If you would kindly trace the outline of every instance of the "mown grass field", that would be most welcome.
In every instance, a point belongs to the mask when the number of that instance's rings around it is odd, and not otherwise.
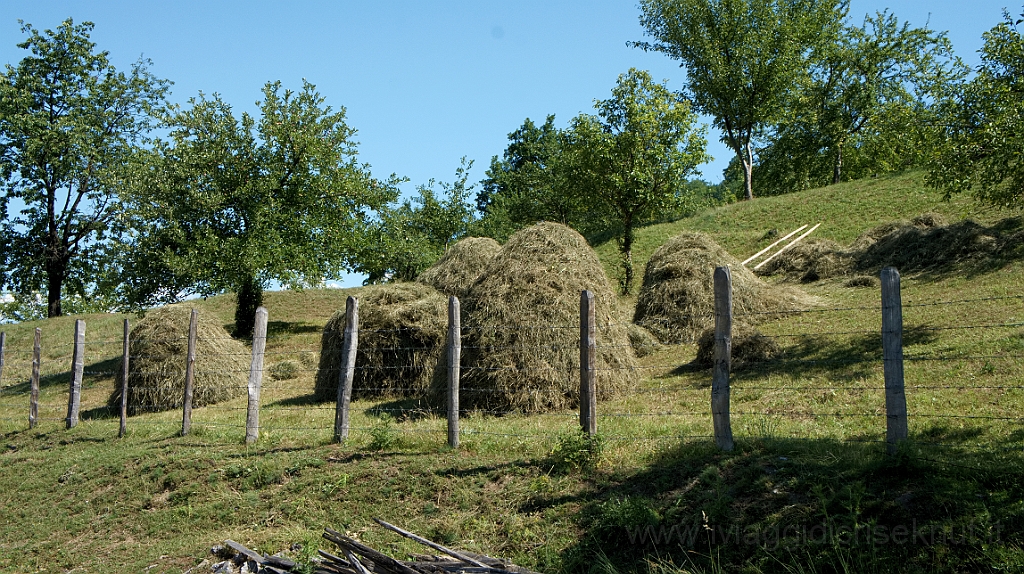
[[[338,290],[269,293],[268,369],[287,360],[298,366],[293,379],[265,379],[261,438],[255,446],[244,446],[245,397],[194,411],[192,435],[180,438],[181,413],[173,411],[131,417],[127,437],[117,439],[118,421],[103,408],[113,387],[123,316],[88,316],[83,422],[70,432],[63,427],[74,317],[6,326],[8,350],[0,395],[0,571],[159,572],[203,571],[211,546],[228,538],[307,561],[315,554],[323,526],[354,533],[367,543],[396,555],[420,549],[372,525],[376,516],[447,545],[510,558],[541,572],[1024,572],[1024,332],[1023,265],[1013,249],[1001,257],[903,275],[906,377],[911,440],[895,457],[886,454],[878,288],[847,287],[841,278],[801,285],[817,305],[760,326],[786,350],[783,359],[733,374],[732,405],[736,450],[720,453],[711,442],[710,372],[690,367],[694,345],[665,345],[640,360],[645,377],[636,393],[598,405],[602,449],[591,457],[576,436],[577,412],[492,417],[474,413],[463,420],[461,449],[447,448],[445,419],[411,401],[356,402],[353,435],[345,445],[330,444],[334,406],[310,402],[321,327],[349,293]],[[636,258],[641,267],[656,247],[681,230],[703,230],[741,260],[758,251],[769,228],[785,233],[803,224],[825,222],[816,235],[847,244],[872,226],[930,211],[990,224],[1016,214],[980,209],[965,198],[946,203],[913,173],[727,206],[695,217],[640,230]],[[34,327],[43,328],[43,378],[39,427],[28,430],[27,361]],[[201,311],[231,323],[233,298],[227,295],[193,303]],[[613,241],[596,247],[611,279],[618,275]]]

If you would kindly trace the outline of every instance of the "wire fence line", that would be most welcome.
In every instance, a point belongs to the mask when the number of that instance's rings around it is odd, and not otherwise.
[[[977,321],[903,326],[902,309],[959,306],[975,308],[980,304],[1023,300],[1024,296],[1011,295],[946,301],[886,302],[876,305],[784,310],[766,314],[836,318],[765,337],[785,345],[770,359],[734,361],[730,331],[716,330],[716,361],[709,378],[706,367],[658,360],[626,367],[586,365],[587,353],[633,353],[629,346],[600,339],[619,323],[592,324],[597,340],[577,346],[561,344],[458,345],[481,356],[498,351],[530,353],[580,351],[580,362],[565,366],[482,365],[460,360],[457,377],[464,373],[505,371],[529,377],[538,373],[580,382],[569,401],[582,406],[578,417],[583,428],[610,425],[602,436],[620,441],[653,439],[641,432],[619,435],[618,421],[665,420],[680,430],[658,436],[668,439],[699,437],[729,448],[722,435],[730,434],[733,420],[752,422],[778,419],[807,420],[885,419],[869,431],[890,447],[909,438],[907,419],[1022,424],[1024,419],[999,404],[985,404],[991,412],[906,411],[906,391],[1010,392],[1024,391],[1024,384],[992,384],[964,382],[957,384],[906,384],[902,379],[903,363],[934,362],[950,364],[977,363],[980,371],[995,369],[993,362],[1020,363],[1024,358],[1024,324],[1011,317],[1001,322]],[[345,373],[359,372],[361,384],[348,381],[348,402],[354,395],[378,402],[366,412],[433,424],[395,425],[394,433],[443,434],[442,423],[466,415],[543,417],[521,408],[452,409],[443,398],[453,392],[443,357],[452,350],[452,343],[427,345],[369,345],[357,348],[358,353],[391,356],[394,362],[377,365],[361,364],[354,355],[346,365],[325,364],[319,348],[298,346],[285,336],[266,336],[256,338],[271,347],[256,355],[251,351],[213,351],[202,343],[233,338],[196,336],[194,361],[209,361],[202,373],[235,381],[224,385],[234,397],[248,394],[249,405],[211,403],[195,410],[196,426],[264,431],[330,431],[350,405],[313,399],[312,375],[345,382]],[[106,338],[48,346],[45,355],[21,342],[6,341],[0,349],[0,422],[25,422],[17,412],[42,384],[46,391],[41,404],[37,400],[29,425],[62,420],[70,427],[72,415],[59,416],[78,382],[71,362],[85,349],[86,361],[83,377],[119,381],[125,340]],[[1016,347],[992,354],[952,353],[946,348],[904,356],[901,339],[896,360],[882,343],[886,337],[925,333],[931,337],[963,333],[974,338],[979,330],[1002,332],[1023,342]],[[431,392],[442,400],[395,396],[396,387],[371,383],[396,371],[433,372]],[[603,372],[631,369],[646,379],[637,389],[610,402],[586,405],[589,393],[600,395]],[[127,355],[129,365],[153,360],[174,363],[173,367],[154,369],[136,367],[130,374],[172,380],[177,389],[188,372],[187,357],[148,352]],[[898,325],[883,325],[882,331],[848,328],[847,313],[875,315],[894,305],[901,308]],[[581,331],[585,318],[577,325],[538,325],[456,326],[458,338],[476,331]],[[182,396],[162,402],[141,402],[131,406],[136,414],[182,409],[187,400]],[[83,418],[95,420],[117,418],[119,409],[112,398],[99,406],[94,397]],[[735,409],[713,398],[723,396],[743,404],[762,394],[785,393],[785,401]],[[535,386],[524,391],[536,396],[566,395],[565,385],[530,379]],[[139,348],[189,341],[188,334],[130,341]],[[494,432],[494,436],[554,439],[555,432]],[[744,317],[719,308],[715,313],[700,319],[717,324]],[[500,392],[455,380],[455,392],[464,394]],[[421,331],[413,326],[408,329],[360,329],[354,336]],[[463,429],[457,436],[490,436],[474,418],[471,429]],[[828,394],[858,396],[849,404],[828,405]],[[349,418],[347,430],[370,433],[378,427],[353,424]],[[898,359],[900,379],[891,379],[888,366]],[[133,416],[129,424],[170,424]],[[904,401],[895,413],[888,399],[895,394]],[[576,421],[576,413],[556,413],[556,420]],[[663,384],[688,372],[693,374],[682,383]],[[152,388],[138,384],[133,391],[162,390],[163,384]],[[228,366],[228,359],[244,361],[247,366]],[[714,433],[692,433],[694,425]],[[590,377],[594,386],[587,390],[585,378]],[[253,400],[258,422],[252,422]],[[259,405],[260,393],[270,399]]]

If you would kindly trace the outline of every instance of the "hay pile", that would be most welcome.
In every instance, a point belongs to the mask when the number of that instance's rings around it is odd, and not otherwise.
[[[127,407],[129,415],[182,408],[183,401],[190,317],[191,309],[181,305],[172,305],[151,310],[131,329],[129,344],[130,355],[127,390]],[[251,351],[239,341],[232,339],[219,321],[209,314],[199,313],[197,325],[196,360],[194,368],[193,407],[200,407],[224,401],[246,393],[251,357]],[[114,391],[108,401],[108,407],[120,409],[122,380],[119,367]]]
[[[352,398],[420,396],[428,389],[439,356],[443,355],[447,329],[447,298],[433,288],[417,283],[400,283],[364,287],[356,295],[359,301],[359,335]],[[336,401],[341,364],[341,353],[346,314],[342,310],[335,313],[325,326],[322,336],[320,361],[317,371],[314,394],[318,401]]]
[[[782,275],[791,280],[807,283],[848,274],[853,268],[853,257],[836,242],[826,239],[812,239],[796,245],[755,271],[759,275],[765,276]]]
[[[431,267],[425,270],[416,278],[416,282],[431,286],[447,295],[463,298],[471,285],[501,249],[500,243],[490,238],[468,237],[450,247],[443,257]]]
[[[810,302],[807,296],[795,290],[773,287],[763,282],[707,236],[693,232],[684,232],[671,239],[654,252],[647,264],[634,316],[634,322],[646,328],[665,344],[692,341],[705,329],[713,325],[714,311],[714,291],[713,276],[716,266],[730,266],[732,279],[734,322],[756,323],[773,317],[775,312],[807,306]]]
[[[577,407],[579,403],[579,312],[581,291],[588,289],[594,293],[598,327],[597,386],[600,399],[605,399],[633,388],[639,379],[625,324],[617,311],[616,298],[598,259],[583,237],[572,229],[555,223],[542,223],[515,233],[470,288],[462,306],[463,328],[462,376],[460,406],[466,409],[535,412]],[[437,405],[444,405],[447,364],[441,358],[430,401]]]
[[[731,337],[731,371],[741,370],[760,362],[771,360],[780,354],[781,349],[775,339],[769,338],[753,327],[741,324],[734,324]],[[713,328],[702,332],[697,342],[698,350],[692,365],[702,368],[710,368],[714,366],[714,345],[715,333]]]

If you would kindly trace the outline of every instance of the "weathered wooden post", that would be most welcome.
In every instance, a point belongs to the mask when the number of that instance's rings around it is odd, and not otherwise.
[[[335,443],[341,443],[348,437],[350,426],[350,418],[349,407],[351,399],[358,342],[358,299],[350,296],[346,301],[346,325],[343,336],[342,361],[338,388],[334,435],[333,439]]]
[[[887,266],[881,272],[883,367],[885,386],[885,397],[887,426],[886,439],[888,453],[895,453],[898,443],[908,438],[908,418],[905,393],[902,335],[903,327],[901,295],[900,290],[900,276],[897,269]]]
[[[716,445],[722,450],[731,451],[734,446],[730,418],[730,384],[731,356],[732,306],[731,274],[729,267],[717,267],[714,272],[715,336],[713,377],[711,394],[714,434]]]
[[[123,328],[123,348],[121,374],[120,417],[119,438],[125,436],[126,432],[127,406],[129,363],[130,358],[129,353],[129,339],[130,327],[128,319],[124,319]]]
[[[191,309],[187,351],[187,359],[184,394],[183,401],[183,414],[181,435],[185,436],[190,432],[193,396],[194,374],[194,368],[196,348],[197,326],[198,313],[195,309]]]
[[[449,309],[448,314],[449,324],[447,346],[448,380],[448,443],[451,448],[459,448],[459,395],[461,348],[461,328],[460,303],[458,297],[452,296],[449,299]]]
[[[596,317],[593,292],[587,290],[581,291],[580,306],[580,420],[581,427],[588,435],[593,436],[597,434],[596,415]]]
[[[69,393],[68,410],[66,420],[66,428],[70,429],[76,426],[79,419],[82,383],[84,374],[84,350],[86,325],[84,320],[78,319],[75,323],[72,369]]]
[[[6,332],[0,332],[0,388],[2,388],[2,376],[5,358],[6,336]]]
[[[29,429],[34,428],[38,423],[38,405],[40,378],[41,356],[41,328],[36,328],[34,333],[33,354],[30,388],[30,400]]]
[[[261,306],[256,310],[255,322],[252,343],[252,355],[248,383],[248,397],[245,442],[251,444],[257,440],[259,433],[259,406],[267,333],[268,310]]]

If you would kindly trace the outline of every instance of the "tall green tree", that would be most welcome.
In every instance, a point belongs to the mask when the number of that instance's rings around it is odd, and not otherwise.
[[[893,171],[919,164],[925,157],[931,127],[936,121],[936,102],[947,88],[964,77],[966,69],[954,55],[948,38],[927,28],[914,28],[887,12],[865,17],[862,26],[845,26],[836,44],[821,45],[814,55],[810,73],[803,77],[783,119],[768,138],[769,144],[760,152],[756,174],[771,194],[839,182],[873,173]]]
[[[595,102],[596,115],[581,115],[574,119],[569,130],[569,140],[561,160],[569,166],[568,179],[581,196],[608,216],[615,233],[622,260],[622,293],[629,294],[634,278],[632,251],[636,227],[659,214],[675,208],[688,176],[694,173],[697,166],[711,159],[706,152],[706,129],[695,128],[696,116],[688,101],[668,89],[666,85],[654,82],[646,71],[632,69],[619,77],[610,99]]]
[[[944,191],[947,198],[954,193],[973,192],[980,200],[1002,207],[1021,208],[1024,197],[1024,165],[1021,161],[1021,151],[1024,147],[1024,37],[1018,27],[1022,21],[1004,13],[1004,21],[983,34],[984,44],[980,51],[981,61],[972,80],[960,84],[949,99],[943,102],[943,121],[940,131],[942,143],[929,161],[928,183]]]
[[[133,221],[143,229],[134,242],[125,269],[127,280],[122,284],[136,305],[176,299],[188,293],[206,295],[229,291],[237,294],[235,336],[251,335],[255,311],[270,280],[294,287],[321,283],[351,265],[373,211],[398,197],[394,178],[383,182],[372,178],[367,165],[358,164],[355,131],[345,123],[345,110],[333,111],[311,83],[305,82],[301,91],[283,90],[279,81],[265,84],[258,119],[244,113],[238,118],[218,95],[193,97],[186,108],[175,107],[165,120],[171,134],[140,157],[131,202]]]
[[[418,186],[416,196],[380,210],[379,216],[372,224],[352,270],[368,275],[366,283],[377,283],[400,280],[412,280],[441,257],[452,244],[467,236],[476,220],[473,206],[470,202],[475,185],[467,185],[473,161],[463,157],[456,171],[456,178],[452,183],[438,182],[432,179],[427,184]]]
[[[754,140],[781,118],[793,88],[809,68],[811,55],[819,45],[834,43],[847,9],[847,0],[641,0],[641,24],[655,42],[633,42],[634,46],[647,50],[659,51],[679,61],[686,72],[685,92],[692,99],[695,109],[714,118],[714,124],[723,134],[722,139],[734,152],[743,168],[745,198],[753,199],[752,171],[755,161]]]
[[[30,52],[15,66],[8,65],[0,75],[0,219],[3,235],[0,239],[0,288],[7,287],[24,296],[37,292],[45,294],[48,318],[63,315],[62,298],[66,289],[82,299],[95,284],[110,257],[108,240],[116,231],[116,220],[125,176],[124,167],[152,126],[151,113],[163,103],[169,82],[155,78],[146,70],[150,62],[139,59],[127,73],[116,71],[105,51],[99,52],[89,38],[93,23],[76,24],[69,18],[54,30],[39,31],[23,22],[22,31],[30,36],[17,46]]]

